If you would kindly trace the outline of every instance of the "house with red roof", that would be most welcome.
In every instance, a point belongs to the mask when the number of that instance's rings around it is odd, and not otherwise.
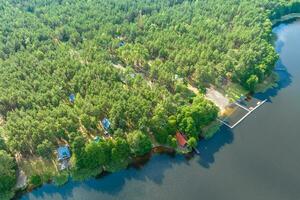
[[[176,138],[179,145],[181,145],[179,146],[183,148],[186,147],[187,143],[187,142],[186,138],[181,134],[183,133],[178,132],[176,134]]]

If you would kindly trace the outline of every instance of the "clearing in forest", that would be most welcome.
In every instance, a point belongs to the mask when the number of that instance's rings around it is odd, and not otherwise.
[[[213,102],[214,104],[220,108],[221,114],[225,112],[226,108],[228,107],[230,103],[229,99],[220,92],[215,89],[211,86],[210,88],[206,88],[206,93],[205,97],[209,100]]]
[[[219,107],[220,111],[221,111],[221,115],[225,112],[226,108],[230,105],[230,102],[228,98],[220,92],[217,90],[212,86],[210,88],[206,88],[206,91],[205,98],[211,101],[218,107]],[[195,87],[190,84],[188,84],[188,89],[197,95],[198,93],[199,95],[199,90]]]

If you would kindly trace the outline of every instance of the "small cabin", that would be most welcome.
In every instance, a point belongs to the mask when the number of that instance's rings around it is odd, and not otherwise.
[[[69,101],[72,103],[76,102],[75,101],[75,95],[74,94],[70,94],[69,97]]]
[[[178,143],[180,147],[185,148],[187,146],[187,142],[186,138],[181,134],[183,133],[177,132],[176,134],[176,138]]]
[[[71,154],[68,146],[62,146],[58,148],[57,151],[57,155],[58,161],[61,161],[69,159],[71,156]]]
[[[119,43],[119,47],[121,47],[125,45],[125,43],[126,42],[122,41]]]
[[[103,124],[101,125],[105,128],[104,129],[108,130],[109,129],[111,124],[109,120],[106,118],[104,118],[101,123]]]

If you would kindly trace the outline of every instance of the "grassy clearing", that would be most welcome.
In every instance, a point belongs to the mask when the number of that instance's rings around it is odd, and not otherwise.
[[[243,95],[245,95],[249,93],[249,91],[248,91],[241,86],[241,85],[234,83],[230,83],[224,87],[223,90],[226,96],[229,98],[230,102],[233,102],[240,98]]]
[[[49,181],[52,177],[58,173],[55,162],[51,160],[46,160],[41,158],[35,157],[30,157],[32,158],[22,159],[18,162],[18,164],[19,168],[23,170],[28,177],[39,175],[42,177],[43,181],[44,182],[45,182]]]
[[[190,153],[192,151],[188,148],[179,148],[179,147],[174,150],[179,154],[184,154],[182,155]]]
[[[239,99],[243,94],[245,96],[250,92],[244,88],[240,85],[239,84],[230,82],[230,83],[224,86],[220,87],[218,87],[218,91],[219,91],[226,95],[225,96],[229,98],[230,102],[234,102]],[[265,92],[269,89],[277,86],[277,82],[279,81],[279,77],[277,73],[275,72],[273,72],[270,76],[265,79],[262,83],[258,84],[256,88],[255,93]]]
[[[244,88],[240,85],[236,83],[230,82],[228,84],[224,85],[216,85],[216,89],[229,99],[230,102],[234,102],[238,99],[243,95],[245,95],[249,93],[249,91]]]

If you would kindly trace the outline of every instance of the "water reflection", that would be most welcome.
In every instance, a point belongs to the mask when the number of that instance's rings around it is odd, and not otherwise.
[[[268,99],[268,102],[272,102],[272,97],[273,97],[277,96],[278,92],[283,89],[289,86],[292,82],[292,76],[288,71],[287,67],[285,66],[280,58],[276,63],[275,66],[275,71],[278,75],[279,76],[279,80],[276,87],[271,88],[266,91],[263,93],[258,93],[254,95],[254,97],[260,100]],[[286,32],[289,26],[285,23],[283,23],[273,28],[273,33],[276,34],[277,39],[275,43],[275,48],[277,53],[281,53],[282,50],[285,45],[287,38],[287,34]]]
[[[139,182],[150,182],[154,183],[158,185],[162,184],[165,177],[165,171],[171,169],[175,166],[181,164],[188,165],[188,160],[183,156],[175,156],[172,160],[170,155],[156,155],[151,158],[151,165],[145,165],[143,168],[137,169],[133,167],[129,168],[129,169],[114,173],[105,175],[98,179],[92,179],[87,181],[81,182],[76,182],[72,181],[68,183],[62,187],[57,187],[50,184],[46,185],[23,198],[24,200],[29,199],[73,199],[74,189],[78,188],[87,192],[97,191],[103,193],[111,195],[115,195],[121,192],[126,182],[133,180]],[[55,197],[50,195],[55,193]],[[92,199],[94,198],[88,197]]]
[[[91,195],[95,191],[110,195],[116,195],[120,193],[128,181],[142,182],[146,183],[151,182],[157,185],[161,185],[165,177],[166,170],[170,170],[177,165],[189,165],[190,161],[184,156],[178,155],[174,157],[162,154],[163,155],[156,155],[151,158],[151,164],[147,164],[142,168],[139,169],[132,167],[126,170],[102,176],[100,179],[93,179],[83,182],[76,182],[72,181],[61,187],[57,187],[53,185],[46,185],[23,198],[23,200],[32,199],[81,199],[74,197],[74,194],[79,195],[74,190],[79,188],[86,193],[89,193],[89,199],[94,199]],[[234,137],[232,132],[229,128],[223,127],[212,139],[200,141],[198,147],[200,154],[198,157],[192,159],[199,159],[199,164],[208,169],[215,161],[214,156],[219,151],[227,144],[232,144]]]

